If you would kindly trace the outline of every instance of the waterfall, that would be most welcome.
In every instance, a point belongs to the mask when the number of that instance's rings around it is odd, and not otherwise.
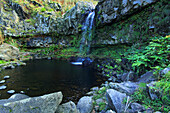
[[[86,19],[84,25],[83,23],[82,32],[82,38],[80,44],[80,50],[81,54],[83,52],[89,53],[90,51],[90,47],[92,39],[92,33],[93,23],[95,15],[95,12],[90,12],[92,13],[89,13],[87,18]]]

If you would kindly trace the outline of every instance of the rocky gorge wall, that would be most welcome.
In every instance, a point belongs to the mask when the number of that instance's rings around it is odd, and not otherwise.
[[[128,43],[132,43],[146,40],[150,37],[161,35],[168,35],[169,33],[169,10],[168,1],[166,0],[156,1],[158,0],[124,0],[120,1],[116,0],[101,0],[98,4],[95,9],[96,13],[96,24],[95,35],[92,43],[95,45],[98,44],[107,44]]]
[[[46,11],[42,13],[35,12],[30,15],[27,11],[24,10],[23,6],[20,5],[9,0],[10,1],[7,0],[6,3],[1,2],[0,17],[0,27],[2,31],[5,36],[15,36],[13,37],[31,36],[39,34],[48,34],[52,33],[66,35],[75,34],[79,32],[79,29],[81,29],[81,24],[88,14],[88,13],[94,9],[94,5],[92,3],[86,2],[79,2],[70,10],[65,13],[62,17],[56,18],[56,16],[52,14],[54,13],[52,12],[48,12]]]

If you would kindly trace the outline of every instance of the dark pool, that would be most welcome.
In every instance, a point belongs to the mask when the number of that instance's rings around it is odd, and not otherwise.
[[[33,97],[34,96],[39,96],[41,95],[59,91],[63,91],[62,92],[64,96],[63,102],[67,102],[69,100],[73,100],[71,101],[77,102],[79,98],[87,93],[91,87],[99,85],[102,83],[100,76],[97,76],[96,72],[91,68],[89,67],[75,66],[66,61],[50,60],[31,60],[29,61],[28,61],[26,66],[20,66],[13,69],[4,70],[4,71],[0,73],[0,80],[2,80],[4,76],[9,75],[11,79],[7,79],[5,84],[3,85],[7,85],[7,89],[3,90],[0,90],[0,99],[5,99],[10,97],[12,95],[5,93],[9,90],[15,90],[17,94],[21,91],[24,91],[26,95]]]

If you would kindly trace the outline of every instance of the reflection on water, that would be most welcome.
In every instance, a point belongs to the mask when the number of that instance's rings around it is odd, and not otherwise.
[[[4,75],[9,75],[11,79],[7,79],[5,85],[7,85],[7,89],[3,90],[0,90],[0,99],[8,98],[12,95],[10,95],[6,93],[7,91],[12,89],[16,91],[16,93],[19,93],[20,91],[24,91],[26,95],[31,96],[39,96],[41,95],[59,91],[62,91],[64,98],[63,102],[70,100],[77,102],[78,99],[86,93],[88,92],[91,87],[98,85],[102,82],[98,79],[100,79],[96,74],[94,70],[88,67],[76,66],[72,65],[68,62],[64,61],[52,60],[32,60],[28,62],[27,61],[27,66],[19,67],[10,70],[6,70],[0,73],[0,80],[2,80]]]

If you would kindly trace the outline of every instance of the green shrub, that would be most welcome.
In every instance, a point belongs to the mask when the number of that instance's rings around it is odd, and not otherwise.
[[[0,60],[0,64],[3,64],[7,62],[3,60]]]
[[[137,73],[144,73],[149,70],[156,68],[159,66],[162,68],[164,68],[168,66],[169,62],[168,55],[169,57],[170,49],[170,43],[169,45],[170,40],[169,36],[165,36],[167,37],[156,37],[151,39],[149,44],[145,47],[133,48],[129,49],[128,52],[125,53],[126,57],[130,60],[132,64],[133,70],[137,71]]]
[[[45,12],[46,10],[47,9],[43,7],[42,9],[41,7],[41,12]]]
[[[145,83],[141,83],[139,86],[141,87],[131,96],[132,98],[131,102],[137,102],[141,104],[147,109],[147,108],[151,108],[155,110],[153,111],[160,111],[165,113],[169,113],[167,112],[170,111],[170,96],[169,98],[170,92],[170,72],[168,73],[167,73],[161,81],[157,82],[156,83],[154,87],[152,88],[158,91],[161,95],[161,96],[154,100],[151,100],[146,90],[146,85]]]

